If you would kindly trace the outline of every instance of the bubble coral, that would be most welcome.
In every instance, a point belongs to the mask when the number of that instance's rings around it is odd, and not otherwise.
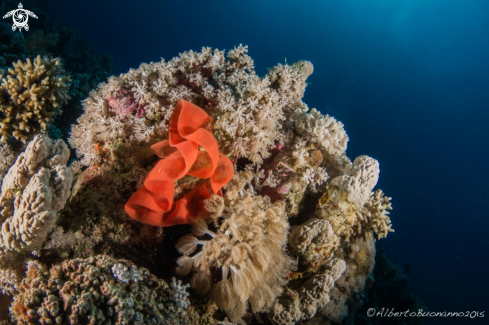
[[[228,183],[233,174],[233,166],[228,157],[219,153],[218,144],[211,131],[213,119],[206,114],[204,110],[193,104],[181,99],[177,104],[170,120],[169,133],[169,139],[156,143],[151,147],[156,154],[163,159],[159,161],[145,179],[144,184],[127,202],[125,208],[127,213],[136,220],[152,225],[162,227],[190,223],[190,218],[196,216],[199,211],[203,210],[203,198],[208,198],[213,194],[218,194],[223,186]],[[186,175],[207,179],[202,181],[189,193],[174,203],[175,181]],[[199,145],[203,150],[199,151]]]

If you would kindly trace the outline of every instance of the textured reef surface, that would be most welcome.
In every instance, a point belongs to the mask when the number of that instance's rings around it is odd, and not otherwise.
[[[0,211],[1,221],[0,258],[1,320],[22,324],[337,324],[351,319],[365,297],[365,287],[372,281],[377,241],[393,231],[390,219],[391,199],[375,188],[381,171],[377,159],[364,155],[351,160],[346,155],[348,137],[341,122],[307,106],[302,100],[313,66],[308,60],[272,67],[263,78],[258,76],[244,45],[227,52],[209,48],[185,52],[169,61],[153,62],[100,83],[83,102],[83,113],[72,127],[68,143],[50,138],[47,131],[69,98],[70,77],[56,59],[19,60],[12,68],[0,72],[1,176]],[[77,159],[70,159],[70,149],[76,153]]]

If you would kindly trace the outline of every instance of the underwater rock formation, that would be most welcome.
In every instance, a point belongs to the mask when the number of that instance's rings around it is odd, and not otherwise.
[[[108,319],[113,323],[159,321],[175,315],[174,321],[205,324],[232,323],[292,324],[307,321],[340,322],[357,301],[374,266],[375,236],[379,239],[392,232],[389,212],[392,208],[390,201],[376,186],[380,169],[378,161],[363,155],[352,161],[346,156],[348,137],[342,123],[307,106],[302,100],[307,78],[314,70],[309,61],[272,67],[262,79],[255,73],[252,59],[247,54],[247,47],[239,46],[228,52],[203,48],[201,52],[188,51],[169,61],[145,64],[99,85],[83,103],[84,113],[73,127],[69,142],[80,160],[73,164],[74,178],[70,199],[60,211],[42,240],[23,249],[33,250],[27,278],[16,267],[14,275],[4,270],[0,277],[3,291],[14,296],[12,311],[16,319],[31,317],[69,322]],[[136,292],[127,289],[150,277],[161,286],[138,288],[154,294],[152,299],[165,299],[142,313],[139,300],[114,311],[98,285],[83,282],[68,266],[74,264],[94,275],[98,272],[125,297]],[[50,287],[61,272],[69,285],[80,286],[78,297],[90,306],[59,307],[65,303],[64,292]],[[44,296],[28,306],[23,303],[33,292],[33,283],[41,283]],[[6,262],[9,258],[7,250],[0,258]],[[184,108],[192,108],[192,114],[183,113]],[[58,306],[55,311],[45,310],[48,306]],[[193,313],[186,319],[182,310]]]

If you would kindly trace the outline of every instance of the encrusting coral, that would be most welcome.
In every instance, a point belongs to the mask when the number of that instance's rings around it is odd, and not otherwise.
[[[11,308],[12,315],[17,324],[156,324],[188,324],[197,323],[199,317],[191,310],[184,285],[173,283],[171,287],[164,281],[149,273],[147,269],[138,267],[129,261],[110,257],[105,255],[98,255],[87,259],[70,259],[49,268],[36,262],[29,263],[27,269],[26,276],[18,286]]]
[[[33,61],[28,57],[25,63],[20,60],[13,64],[13,68],[9,68],[7,73],[1,76],[0,95],[0,129],[1,141],[5,143],[11,137],[26,143],[36,134],[47,131],[48,127],[55,117],[61,114],[61,106],[67,103],[70,98],[68,93],[70,86],[70,78],[62,67],[60,59],[49,59],[45,57],[37,56]]]
[[[70,194],[72,178],[71,168],[66,166],[69,156],[69,150],[66,144],[61,140],[52,140],[44,135],[37,135],[28,145],[23,153],[19,155],[15,163],[4,177],[1,190],[0,203],[0,214],[2,224],[0,246],[5,249],[12,250],[30,250],[39,248],[49,233],[54,227],[56,214],[65,204]]]
[[[340,238],[335,233],[329,221],[322,219],[311,218],[305,223],[299,226],[294,226],[291,230],[289,237],[289,244],[292,250],[300,254],[304,261],[311,262],[317,262],[326,256],[332,256],[340,244]]]

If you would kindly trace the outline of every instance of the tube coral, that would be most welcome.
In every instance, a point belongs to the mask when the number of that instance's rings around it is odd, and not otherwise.
[[[156,154],[163,159],[156,164],[145,180],[143,185],[128,201],[125,207],[126,211],[132,218],[151,225],[163,227],[181,224],[190,223],[189,217],[196,216],[203,207],[203,198],[208,198],[213,194],[220,194],[220,189],[232,179],[233,169],[231,161],[224,155],[219,154],[218,144],[211,132],[213,119],[206,114],[202,109],[184,100],[180,100],[177,104],[170,120],[169,133],[169,139],[156,143],[151,147]],[[201,182],[189,193],[181,199],[173,203],[175,187],[175,181],[186,175],[207,179]],[[200,145],[204,150],[199,150]]]

